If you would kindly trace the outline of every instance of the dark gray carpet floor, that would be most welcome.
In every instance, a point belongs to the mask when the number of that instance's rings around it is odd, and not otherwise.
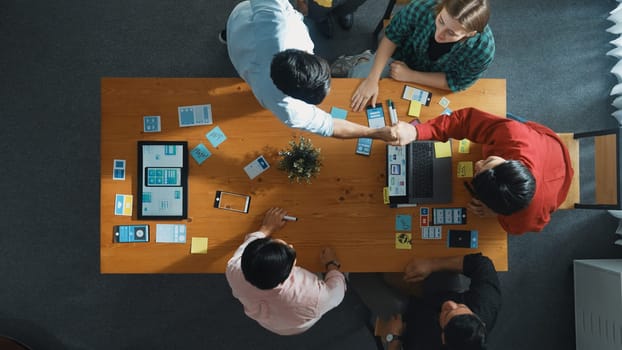
[[[0,2],[0,161],[3,165],[0,180],[0,334],[11,334],[40,349],[374,349],[372,338],[363,326],[368,313],[356,294],[349,292],[344,302],[308,332],[300,336],[280,337],[270,334],[245,317],[239,304],[233,299],[223,275],[99,275],[99,80],[106,76],[141,77],[187,77],[236,76],[223,47],[216,36],[236,2],[196,0],[64,1],[4,0]],[[497,42],[497,57],[485,77],[507,79],[508,110],[547,125],[561,133],[616,126],[608,93],[615,81],[608,71],[616,62],[605,55],[614,36],[606,33],[608,12],[618,4],[612,0],[576,1],[494,0],[491,23]],[[558,211],[544,232],[509,238],[510,272],[501,273],[505,303],[489,345],[494,349],[574,349],[572,259],[620,257],[622,248],[612,245],[617,222],[603,211]],[[349,32],[339,31],[333,40],[323,40],[312,30],[317,52],[332,60],[342,53],[357,53],[373,45],[371,34],[387,2],[370,0],[357,12],[355,27]]]

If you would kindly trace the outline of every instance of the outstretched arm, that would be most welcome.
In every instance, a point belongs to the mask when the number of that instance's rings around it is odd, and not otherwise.
[[[388,60],[395,51],[397,47],[397,45],[387,38],[383,36],[376,52],[373,65],[367,78],[363,80],[354,93],[351,100],[351,106],[354,112],[362,110],[367,103],[371,98],[371,104],[375,106],[378,94],[378,83],[382,72]]]
[[[446,271],[462,273],[463,269],[463,262],[464,256],[455,256],[453,257],[425,258],[413,258],[408,264],[405,269],[404,281],[409,282],[418,282],[424,280],[433,272]]]
[[[395,61],[391,63],[390,70],[390,77],[398,81],[410,82],[428,86],[445,90],[450,90],[446,77],[446,73],[442,72],[423,72],[410,69],[403,61]]]
[[[388,126],[381,128],[373,129],[363,125],[340,119],[334,119],[333,123],[333,137],[337,138],[346,139],[357,138],[362,137],[382,140],[386,142],[393,142],[397,140],[397,137],[392,134],[392,129]]]

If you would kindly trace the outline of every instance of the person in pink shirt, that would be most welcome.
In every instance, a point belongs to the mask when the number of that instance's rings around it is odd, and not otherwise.
[[[327,271],[323,280],[315,274],[296,265],[296,252],[294,248],[281,239],[273,238],[272,234],[284,227],[286,211],[280,208],[271,208],[266,213],[259,231],[246,235],[244,241],[227,264],[226,277],[234,296],[242,303],[246,315],[258,322],[263,328],[280,335],[292,335],[301,333],[309,329],[327,312],[340,304],[344,297],[346,288],[345,277],[339,270],[340,264],[334,251],[330,248],[324,248],[319,257]]]

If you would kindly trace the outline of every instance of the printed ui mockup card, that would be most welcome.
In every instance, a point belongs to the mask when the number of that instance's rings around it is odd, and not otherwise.
[[[186,243],[186,224],[156,224],[156,243]]]
[[[217,147],[228,138],[226,136],[222,131],[221,128],[217,126],[210,131],[206,134],[206,138],[209,140],[213,147]]]
[[[200,144],[193,148],[190,153],[194,160],[200,165],[208,158],[211,156],[211,152],[207,149],[205,145],[201,144]]]
[[[269,164],[268,163],[263,156],[259,156],[259,157],[244,167],[244,171],[246,172],[250,179],[253,179],[265,171],[269,168]]]
[[[204,104],[206,105],[182,106],[178,107],[179,123],[179,127],[186,127],[204,125],[209,125],[213,124],[212,117],[211,104]]]
[[[144,116],[143,121],[143,131],[146,132],[161,132],[161,120],[160,116]]]
[[[421,227],[422,233],[422,239],[427,240],[438,240],[442,239],[442,227],[440,226],[424,226],[426,227]]]
[[[113,162],[113,180],[125,180],[125,168],[126,162],[127,161],[123,160],[114,159]]]
[[[398,214],[400,215],[396,215],[395,230],[398,231],[411,231],[412,223],[412,219],[411,215],[403,214]]]
[[[115,215],[127,216],[131,216],[132,212],[133,196],[131,195],[116,194],[115,199]]]

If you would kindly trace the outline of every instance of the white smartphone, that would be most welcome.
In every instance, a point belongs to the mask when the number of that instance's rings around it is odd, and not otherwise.
[[[420,102],[422,105],[429,106],[431,100],[432,94],[431,92],[416,88],[412,86],[405,85],[402,98],[408,100],[414,100]]]
[[[216,194],[214,204],[215,208],[233,211],[244,213],[248,213],[249,210],[251,197],[248,195],[229,192],[223,191],[216,191]]]

